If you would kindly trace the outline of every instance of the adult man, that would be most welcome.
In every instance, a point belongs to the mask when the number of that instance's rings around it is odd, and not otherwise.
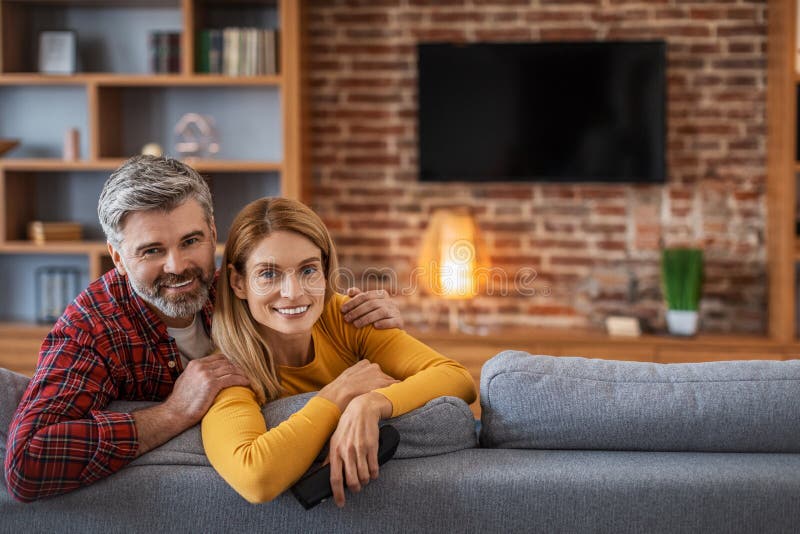
[[[111,175],[99,197],[98,212],[115,268],[88,286],[65,311],[42,344],[37,370],[18,408],[9,431],[5,471],[8,488],[17,500],[28,501],[70,491],[112,474],[138,456],[159,445],[199,422],[220,390],[233,385],[250,385],[244,375],[221,354],[209,355],[213,348],[209,335],[214,296],[216,231],[210,191],[204,180],[190,167],[174,160],[139,155],[127,161]],[[403,326],[395,305],[380,292],[362,293],[357,295],[341,310],[357,327],[372,323],[380,329]],[[115,399],[161,401],[157,405],[128,414],[106,411],[107,405]]]

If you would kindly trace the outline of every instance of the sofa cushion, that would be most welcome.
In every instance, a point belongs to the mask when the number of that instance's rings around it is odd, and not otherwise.
[[[382,424],[391,424],[397,429],[401,437],[401,441],[393,458],[411,458],[438,455],[477,446],[477,438],[475,430],[475,420],[467,404],[461,399],[454,397],[440,397],[430,401],[422,407],[397,417],[382,422]],[[310,392],[279,399],[267,404],[263,411],[269,427],[276,426],[303,407],[316,393]]]
[[[401,435],[401,441],[394,458],[411,458],[437,455],[478,446],[473,416],[468,406],[463,400],[452,397],[440,397],[411,412],[384,422],[395,426]],[[133,465],[173,463],[178,464],[209,465],[203,449],[200,426],[198,425],[187,430],[149,453],[134,460]],[[276,426],[303,407],[316,392],[310,392],[280,399],[266,404],[262,409],[268,428]],[[110,404],[108,409],[112,411],[128,412],[155,404],[143,402],[115,401]]]
[[[685,364],[661,364],[566,357],[534,356],[524,352],[508,351],[495,356],[483,366],[480,386],[482,413],[480,441],[482,446],[508,448],[763,452],[800,452],[800,361],[738,361]]]
[[[478,446],[473,416],[468,406],[463,400],[452,397],[440,397],[413,411],[385,422],[394,425],[401,434],[401,442],[395,454],[395,458],[410,458],[436,455]],[[149,453],[134,460],[133,465],[160,464],[173,464],[209,465],[203,449],[199,424],[182,433]],[[7,431],[17,405],[29,381],[28,377],[0,368],[0,439],[0,457],[4,457]],[[311,392],[276,400],[265,405],[263,411],[268,427],[275,427],[305,405],[315,393]],[[109,404],[108,411],[129,412],[151,406],[156,402],[134,401],[115,401]]]
[[[15,411],[24,392],[29,382],[30,378],[3,368],[0,369],[0,457],[5,457],[5,452],[8,429]]]

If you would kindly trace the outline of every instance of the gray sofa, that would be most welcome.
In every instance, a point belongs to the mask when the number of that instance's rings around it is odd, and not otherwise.
[[[441,399],[399,422],[404,441],[398,457],[382,467],[380,477],[357,495],[348,494],[347,508],[339,510],[329,501],[307,512],[288,493],[268,504],[248,505],[209,467],[196,432],[190,431],[142,457],[110,478],[69,494],[26,504],[16,502],[0,487],[0,532],[386,532],[797,532],[800,520],[800,361],[774,362],[762,361],[667,365],[548,357],[508,351],[488,361],[481,377],[482,416],[479,448],[463,405]],[[10,405],[18,400],[24,380],[0,371],[0,438],[4,439]]]

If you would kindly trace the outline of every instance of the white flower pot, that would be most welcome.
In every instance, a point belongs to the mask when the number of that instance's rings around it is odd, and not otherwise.
[[[674,335],[689,336],[696,334],[698,325],[698,311],[674,310],[668,310],[666,313],[666,319],[669,333]]]

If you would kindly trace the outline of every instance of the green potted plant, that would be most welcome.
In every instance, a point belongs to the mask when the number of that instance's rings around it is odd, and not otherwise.
[[[671,248],[662,250],[662,289],[668,308],[666,317],[669,333],[676,335],[693,335],[697,332],[698,316],[698,308],[701,290],[703,271],[703,257],[702,250],[691,248]]]

